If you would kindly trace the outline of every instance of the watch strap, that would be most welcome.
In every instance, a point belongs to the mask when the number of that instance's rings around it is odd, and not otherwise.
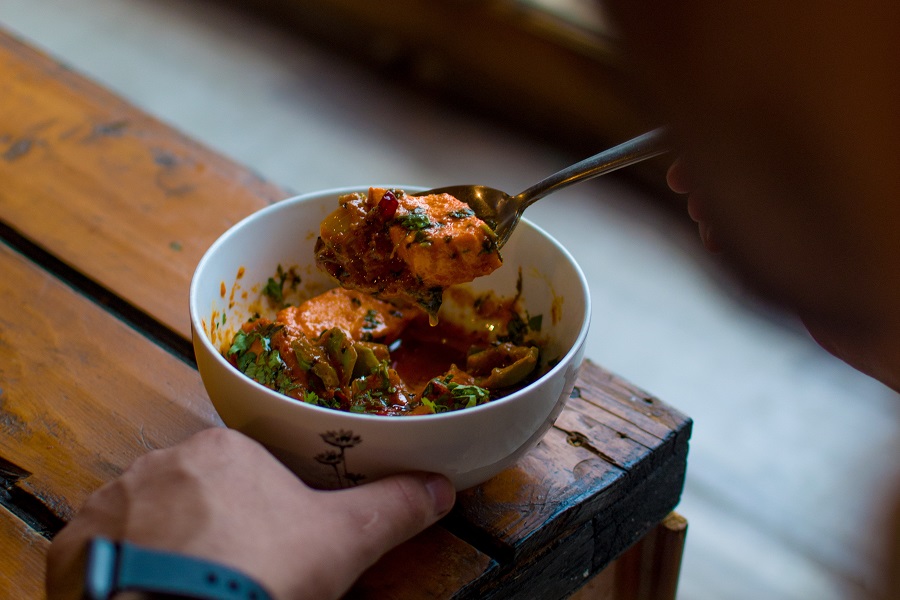
[[[84,600],[110,600],[117,592],[136,591],[202,600],[271,600],[270,594],[259,584],[248,576],[234,569],[218,563],[186,555],[146,548],[122,541],[116,543],[100,537],[91,539],[88,550],[83,596]]]

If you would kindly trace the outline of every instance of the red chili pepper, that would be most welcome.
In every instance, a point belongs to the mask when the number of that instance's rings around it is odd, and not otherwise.
[[[376,216],[384,222],[393,218],[399,206],[399,203],[395,195],[392,191],[388,190],[383,195],[376,208]]]

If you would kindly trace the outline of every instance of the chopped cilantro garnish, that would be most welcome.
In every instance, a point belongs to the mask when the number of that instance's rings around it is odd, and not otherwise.
[[[364,316],[363,330],[372,330],[377,328],[381,323],[378,318],[378,312],[373,309],[369,309]]]
[[[428,384],[423,392],[421,400],[422,404],[435,413],[439,413],[469,408],[486,403],[490,400],[490,394],[487,389],[474,385],[463,385],[452,381],[452,375],[447,377],[434,379]]]
[[[262,291],[263,295],[267,296],[277,303],[281,303],[283,300],[283,283],[275,280],[274,278],[270,277]]]
[[[458,402],[458,405],[465,401],[464,408],[470,408],[477,405],[482,404],[488,401],[490,397],[488,390],[474,385],[460,385],[453,382],[448,384],[452,395]]]
[[[420,207],[417,207],[400,218],[398,216],[397,221],[401,226],[410,231],[418,231],[430,228],[434,225],[433,224],[426,213],[424,209]]]
[[[437,414],[449,411],[448,406],[436,404],[424,396],[421,400],[422,404],[429,408],[433,414]]]
[[[500,336],[499,341],[504,342],[509,341],[516,345],[523,345],[525,337],[528,332],[528,325],[518,314],[514,314],[507,326],[507,332],[506,336]]]
[[[450,212],[448,216],[457,219],[462,219],[470,217],[475,215],[474,211],[469,208],[465,208],[457,211]]]
[[[249,332],[239,331],[234,338],[232,344],[227,353],[228,357],[233,357],[235,364],[240,371],[252,379],[265,386],[285,394],[300,387],[292,381],[286,371],[286,367],[278,350],[271,347],[271,337],[284,327],[280,325],[269,324]],[[250,351],[259,341],[259,353]]]
[[[337,398],[333,398],[329,399],[320,397],[319,395],[312,391],[306,391],[303,396],[304,402],[314,405],[334,409],[338,409],[341,407],[340,402]]]
[[[276,274],[277,278],[271,277],[269,278],[261,293],[280,305],[284,299],[284,289],[286,284],[291,289],[296,289],[297,284],[301,283],[301,279],[292,268],[285,271],[279,263]]]

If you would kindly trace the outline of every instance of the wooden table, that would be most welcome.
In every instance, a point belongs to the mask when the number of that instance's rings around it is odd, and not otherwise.
[[[218,235],[240,218],[287,195],[285,191],[182,135],[47,56],[0,31],[0,268],[4,287],[0,299],[0,597],[43,598],[44,557],[51,538],[94,490],[147,450],[171,445],[203,428],[222,425],[204,392],[191,352],[187,300],[190,277],[201,254]],[[393,551],[416,558],[399,570],[391,559],[367,572],[349,595],[355,598],[562,598],[583,586],[596,598],[673,598],[686,525],[672,512],[683,488],[691,420],[645,392],[587,361],[567,408],[543,441],[518,464],[489,482],[461,494],[456,508],[444,521]]]

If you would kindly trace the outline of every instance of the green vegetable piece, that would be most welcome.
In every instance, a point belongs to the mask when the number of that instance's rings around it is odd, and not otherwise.
[[[537,347],[516,346],[509,343],[504,343],[467,356],[467,371],[476,375],[476,383],[480,386],[492,389],[505,388],[519,383],[529,376],[537,366],[539,357],[539,351]]]
[[[324,333],[319,340],[323,344],[330,364],[334,369],[338,377],[341,386],[345,386],[349,385],[357,358],[357,353],[352,340],[348,338],[344,331],[339,328],[332,328]]]
[[[383,346],[387,351],[387,347],[380,344],[374,344],[358,342],[354,344],[354,348],[357,354],[357,359],[352,372],[352,378],[357,379],[368,375],[380,365],[382,359],[377,356],[372,346]]]
[[[228,357],[229,356],[242,353],[247,351],[252,343],[252,340],[248,334],[241,330],[235,336],[233,340],[232,345],[227,352]]]
[[[292,342],[292,348],[295,356],[301,369],[305,371],[310,371],[315,363],[322,359],[321,352],[311,344],[305,336],[300,336]]]
[[[327,389],[335,389],[340,385],[340,381],[337,371],[329,362],[328,357],[324,350],[310,342],[306,337],[301,336],[293,341],[292,346],[294,353],[300,367],[319,378]]]
[[[310,371],[319,378],[327,389],[335,389],[339,387],[340,381],[337,372],[333,366],[324,361],[319,361],[313,365]]]

